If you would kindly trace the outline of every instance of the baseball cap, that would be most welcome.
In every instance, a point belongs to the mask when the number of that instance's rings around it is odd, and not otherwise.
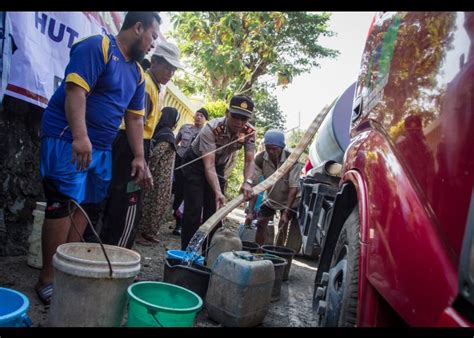
[[[230,101],[229,107],[228,109],[230,113],[234,114],[238,114],[246,117],[251,118],[253,113],[254,105],[253,101],[248,97],[246,96],[240,96],[236,95],[238,96],[233,96]]]
[[[168,42],[159,42],[157,45],[153,54],[157,56],[163,57],[165,60],[173,66],[177,68],[184,68],[183,64],[180,61],[180,52],[177,46],[172,43]]]

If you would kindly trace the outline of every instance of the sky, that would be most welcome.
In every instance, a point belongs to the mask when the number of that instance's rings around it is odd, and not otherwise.
[[[303,130],[311,123],[318,112],[326,105],[330,103],[357,79],[362,54],[369,27],[375,12],[332,12],[328,27],[338,35],[331,37],[322,37],[318,40],[322,46],[338,50],[340,54],[337,58],[320,60],[320,67],[314,68],[309,72],[296,77],[286,88],[278,87],[275,93],[281,108],[286,118],[286,130],[298,127]],[[172,29],[167,12],[160,12],[163,20],[160,30],[168,39],[166,32]]]
[[[339,50],[340,54],[336,59],[324,59],[320,61],[320,67],[314,68],[311,72],[295,77],[285,90],[280,86],[276,91],[279,104],[286,117],[286,129],[298,127],[300,112],[300,129],[305,130],[324,106],[330,103],[348,87],[357,80],[362,54],[370,24],[375,12],[333,12],[329,22],[330,29],[338,34],[337,36],[329,37],[323,37],[319,40],[321,45],[325,47]]]

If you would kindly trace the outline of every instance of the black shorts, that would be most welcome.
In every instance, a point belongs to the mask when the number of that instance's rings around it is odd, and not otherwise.
[[[258,215],[258,217],[264,217],[266,218],[275,215],[276,211],[275,209],[270,208],[267,204],[263,203],[260,208]],[[290,210],[289,217],[290,220],[294,218],[296,218],[296,212]]]
[[[71,202],[70,203],[71,198],[63,194],[57,190],[54,180],[45,177],[42,181],[43,188],[46,199],[47,206],[45,212],[45,219],[58,219],[63,218],[69,216],[69,207],[72,213],[75,209],[75,205]],[[88,214],[96,211],[97,208],[99,208],[99,204],[88,203],[80,204]],[[71,203],[70,208],[67,204]]]

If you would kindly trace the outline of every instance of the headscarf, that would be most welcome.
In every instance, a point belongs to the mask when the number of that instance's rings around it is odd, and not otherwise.
[[[176,151],[176,143],[175,136],[172,129],[177,123],[180,117],[179,113],[176,108],[170,107],[164,107],[161,112],[162,112],[160,120],[155,129],[152,139],[153,146],[160,142],[167,142],[171,144]]]

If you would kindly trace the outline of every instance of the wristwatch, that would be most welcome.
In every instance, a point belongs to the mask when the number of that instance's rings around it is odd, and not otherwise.
[[[244,182],[249,184],[252,185],[253,183],[252,179],[248,179]]]

